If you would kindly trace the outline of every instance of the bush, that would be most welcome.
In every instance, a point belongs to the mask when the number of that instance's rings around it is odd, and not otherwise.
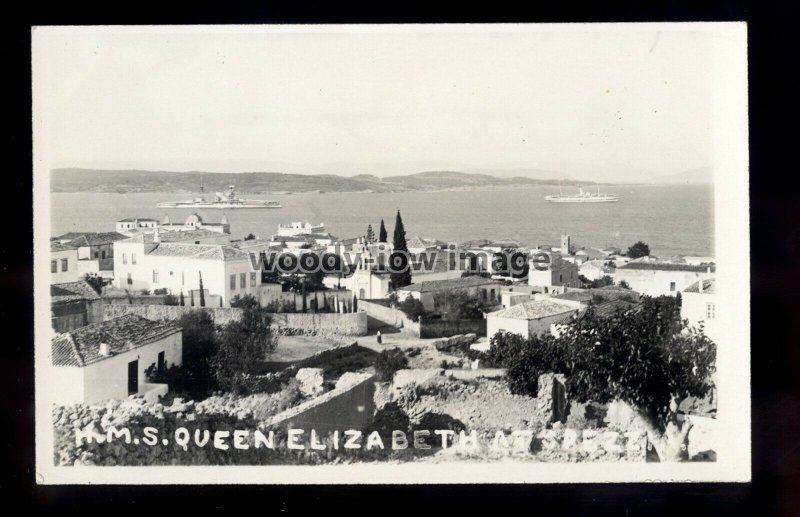
[[[414,321],[418,321],[420,317],[426,315],[427,313],[421,301],[409,295],[406,299],[398,304],[398,308],[407,316]]]
[[[247,393],[245,378],[249,375],[257,373],[265,360],[268,353],[272,352],[277,345],[277,336],[273,334],[270,324],[271,318],[267,312],[259,308],[248,308],[243,311],[241,319],[230,323],[223,328],[219,338],[219,346],[217,352],[211,360],[211,368],[217,382],[222,389],[239,394]]]
[[[246,294],[243,296],[237,295],[232,298],[230,302],[230,306],[234,308],[249,309],[254,309],[260,307],[258,300],[254,296],[250,294]]]
[[[408,366],[408,359],[400,349],[383,350],[375,360],[374,367],[376,371],[378,381],[385,382],[389,382],[393,380],[395,372]]]
[[[155,289],[153,292],[154,295],[166,295],[168,294],[168,290],[165,288],[158,288],[160,289]]]
[[[164,298],[163,300],[163,304],[165,305],[172,306],[176,306],[180,305],[180,301],[179,301],[178,297],[175,296],[171,294],[167,294]]]

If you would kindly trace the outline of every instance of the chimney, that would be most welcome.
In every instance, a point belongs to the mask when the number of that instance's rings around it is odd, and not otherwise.
[[[108,345],[107,343],[101,343],[99,347],[99,355],[104,356],[109,356],[110,354],[109,350]]]

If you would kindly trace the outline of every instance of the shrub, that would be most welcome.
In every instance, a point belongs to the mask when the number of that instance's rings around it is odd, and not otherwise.
[[[378,380],[382,382],[389,382],[393,380],[395,372],[408,366],[408,359],[402,351],[398,349],[383,350],[375,359],[374,367],[376,371]]]
[[[258,308],[260,306],[258,301],[253,295],[249,294],[245,294],[244,296],[237,295],[232,298],[230,302],[230,306],[235,308],[250,309]]]
[[[153,290],[153,294],[156,295],[166,295],[168,294],[168,290],[165,288],[161,288]]]
[[[407,316],[414,321],[418,321],[420,317],[426,315],[427,313],[421,301],[409,295],[406,299],[398,304],[398,308]]]
[[[218,351],[211,360],[211,366],[215,379],[221,388],[239,394],[247,392],[244,377],[256,373],[263,363],[268,353],[272,352],[277,345],[277,336],[273,334],[270,324],[271,318],[267,312],[259,308],[248,308],[243,311],[241,319],[230,323],[223,328],[220,334]]]
[[[172,306],[176,306],[180,305],[180,300],[175,296],[171,294],[167,294],[164,298],[163,301],[164,305]]]

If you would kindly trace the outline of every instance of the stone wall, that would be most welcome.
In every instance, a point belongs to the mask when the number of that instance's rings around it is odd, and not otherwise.
[[[432,338],[449,337],[461,334],[466,334],[473,333],[482,337],[486,337],[487,327],[485,318],[479,320],[424,320],[419,324],[420,334],[420,338]]]
[[[352,373],[343,375],[334,389],[275,416],[264,423],[268,426],[290,429],[305,429],[307,434],[312,429],[323,435],[335,430],[362,429],[371,423],[375,412],[375,405],[374,400],[375,388],[374,375],[365,373]]]
[[[368,329],[374,329],[388,326],[392,326],[399,329],[403,332],[416,337],[420,337],[420,324],[412,320],[398,309],[384,305],[375,301],[363,300],[358,300],[358,309],[366,313],[368,320]]]
[[[323,314],[298,313],[273,314],[273,327],[297,329],[301,331],[313,331],[318,333],[359,336],[367,334],[367,314],[359,312],[344,314],[322,313]],[[147,305],[106,305],[104,309],[104,319],[109,319],[128,314],[136,314],[151,320],[175,320],[193,310],[202,310],[208,312],[216,324],[224,325],[237,320],[241,317],[242,309],[232,308],[196,308],[181,306]]]

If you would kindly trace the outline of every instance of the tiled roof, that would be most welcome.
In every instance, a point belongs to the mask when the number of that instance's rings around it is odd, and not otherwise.
[[[250,256],[246,253],[231,246],[225,245],[199,244],[177,243],[161,243],[159,244],[152,244],[153,248],[146,254],[153,256],[168,256],[189,258],[196,259],[221,260],[227,260],[246,259]]]
[[[708,294],[714,294],[715,290],[715,279],[713,278],[703,280],[703,293]],[[684,292],[693,293],[698,293],[701,291],[699,289],[700,283],[696,282],[685,289],[684,288]]]
[[[61,241],[67,241],[72,240],[81,236],[85,234],[82,232],[69,232],[62,235],[55,237],[54,239]]]
[[[64,334],[59,334],[51,341],[52,351],[52,363],[57,366],[65,366],[82,367],[153,342],[182,330],[173,323],[155,322],[136,315],[130,314],[109,320],[85,326]],[[108,344],[109,355],[104,356],[99,353],[101,343]]]
[[[62,244],[57,241],[51,241],[50,246],[50,251],[53,252],[59,252],[64,251],[75,250],[76,248],[72,246],[66,244]]]
[[[710,267],[712,272],[715,270],[714,266],[696,266],[685,264],[679,264],[655,262],[631,262],[617,268],[619,270],[642,270],[665,271],[706,272],[709,267]]]
[[[116,232],[107,232],[97,233],[91,232],[93,233],[85,233],[70,241],[68,244],[75,247],[97,246],[99,245],[110,244],[116,241],[127,239],[127,236]]]
[[[168,242],[182,242],[198,240],[209,238],[216,238],[229,236],[219,232],[199,228],[194,230],[182,231],[163,231],[159,232],[159,241],[163,243]],[[134,238],[138,237],[139,242],[152,243],[155,234],[151,230],[137,235]]]
[[[74,282],[55,284],[51,284],[51,302],[54,303],[81,299],[88,300],[97,300],[101,298],[96,291],[85,281]]]
[[[577,308],[573,306],[546,299],[541,299],[523,303],[491,313],[490,316],[512,319],[519,319],[524,320],[537,319],[549,316],[568,313],[577,311]]]
[[[604,301],[615,300],[630,298],[634,300],[638,300],[639,296],[637,292],[623,288],[615,289],[605,289],[600,288],[596,289],[576,290],[570,290],[564,293],[550,296],[554,299],[577,301],[587,303],[598,298]]]
[[[159,222],[155,219],[147,218],[127,218],[116,221],[118,222],[138,222],[136,221],[145,222]]]
[[[618,299],[605,302],[594,306],[593,309],[598,316],[605,318],[611,317],[625,310],[636,308],[638,304],[623,300]]]
[[[486,285],[502,285],[498,281],[478,276],[471,276],[453,279],[425,281],[409,285],[398,290],[417,292],[431,292],[454,289],[461,289]]]

